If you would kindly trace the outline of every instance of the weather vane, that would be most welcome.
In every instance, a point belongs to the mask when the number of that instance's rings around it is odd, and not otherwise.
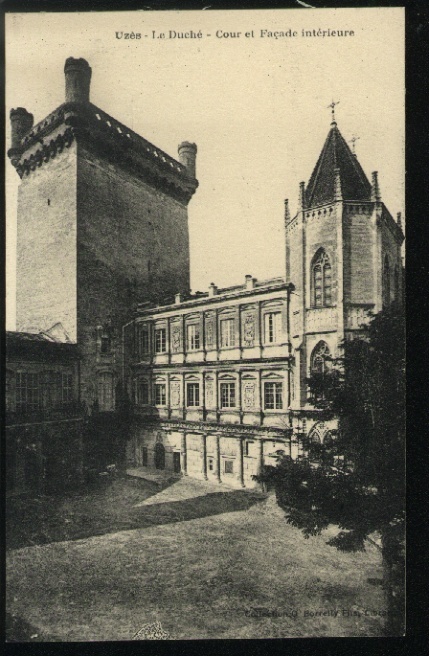
[[[332,102],[329,106],[328,104],[328,108],[331,108],[332,118],[332,123],[335,123],[335,106],[341,101],[334,102],[333,100]]]
[[[355,153],[355,145],[356,141],[360,139],[361,138],[354,135],[350,141],[352,144],[352,151],[354,155]]]

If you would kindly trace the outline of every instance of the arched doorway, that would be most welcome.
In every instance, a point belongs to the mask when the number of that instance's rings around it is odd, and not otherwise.
[[[155,446],[154,458],[155,462],[155,467],[162,470],[165,469],[165,448],[163,444],[159,442],[157,442]]]

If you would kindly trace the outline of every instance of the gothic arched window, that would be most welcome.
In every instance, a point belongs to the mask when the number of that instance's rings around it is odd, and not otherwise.
[[[317,374],[323,374],[327,372],[330,367],[331,356],[329,348],[326,342],[320,340],[312,352],[310,366],[312,375]]]
[[[389,306],[390,302],[390,265],[388,256],[386,255],[384,259],[383,272],[383,307]]]
[[[324,400],[326,389],[325,390],[326,381],[325,374],[330,370],[331,364],[331,357],[329,348],[326,342],[320,340],[313,350],[310,360],[310,367],[311,383],[310,387],[311,393],[310,398],[311,402],[319,402]]]
[[[313,259],[311,271],[312,299],[312,304],[315,308],[330,306],[332,305],[332,268],[329,258],[324,249],[319,249]]]

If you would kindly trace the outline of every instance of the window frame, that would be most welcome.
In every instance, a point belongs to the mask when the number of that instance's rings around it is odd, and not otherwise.
[[[35,412],[39,410],[43,407],[43,393],[40,373],[38,372],[18,371],[16,375],[16,385],[15,390],[16,412]],[[33,384],[29,385],[31,380]]]
[[[166,383],[164,382],[156,382],[154,385],[154,401],[155,401],[154,405],[157,407],[166,407],[167,403],[166,388]],[[158,391],[160,391],[160,396],[161,400],[162,401],[158,402]],[[161,391],[163,388],[163,392]]]
[[[186,383],[186,407],[192,407],[190,408],[200,407],[200,383],[195,381],[190,381]],[[192,399],[189,397],[193,397]]]
[[[221,409],[225,409],[236,408],[236,381],[221,381],[219,384],[219,403]],[[226,396],[224,393],[225,390]]]
[[[235,333],[235,319],[232,317],[226,317],[220,319],[219,323],[220,327],[220,348],[234,348],[236,344]]]
[[[186,335],[187,351],[191,352],[200,350],[201,346],[201,341],[200,328],[199,323],[191,323],[186,325]],[[189,334],[193,332],[195,334]]]
[[[316,253],[313,258],[311,266],[311,306],[316,309],[333,306],[332,293],[332,268],[331,260],[324,248],[320,248]]]
[[[264,345],[270,345],[279,344],[281,340],[280,339],[280,335],[282,331],[282,313],[280,309],[274,310],[264,312]]]
[[[227,475],[234,475],[234,459],[228,458],[224,458],[223,461],[223,473]],[[230,465],[230,471],[227,471],[227,466],[229,467]]]
[[[149,327],[145,325],[140,325],[138,333],[138,352],[139,358],[149,354],[150,352]]]
[[[163,354],[167,353],[167,331],[165,326],[161,326],[155,329],[155,354]]]
[[[278,381],[269,380],[263,381],[264,401],[264,410],[283,410],[283,381]],[[269,390],[270,386],[273,389]]]

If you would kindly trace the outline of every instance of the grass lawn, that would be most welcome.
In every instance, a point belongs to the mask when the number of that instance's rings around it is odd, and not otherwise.
[[[9,639],[28,641],[48,640],[57,641],[131,640],[145,625],[159,623],[170,639],[233,638],[273,638],[327,636],[378,636],[383,634],[384,603],[381,587],[369,584],[368,579],[382,578],[379,552],[371,544],[364,553],[344,554],[325,544],[328,534],[306,540],[299,531],[288,525],[273,498],[184,478],[162,490],[140,479],[120,478],[104,489],[54,502],[46,499],[24,504],[15,499],[8,505],[7,608],[12,626]]]

